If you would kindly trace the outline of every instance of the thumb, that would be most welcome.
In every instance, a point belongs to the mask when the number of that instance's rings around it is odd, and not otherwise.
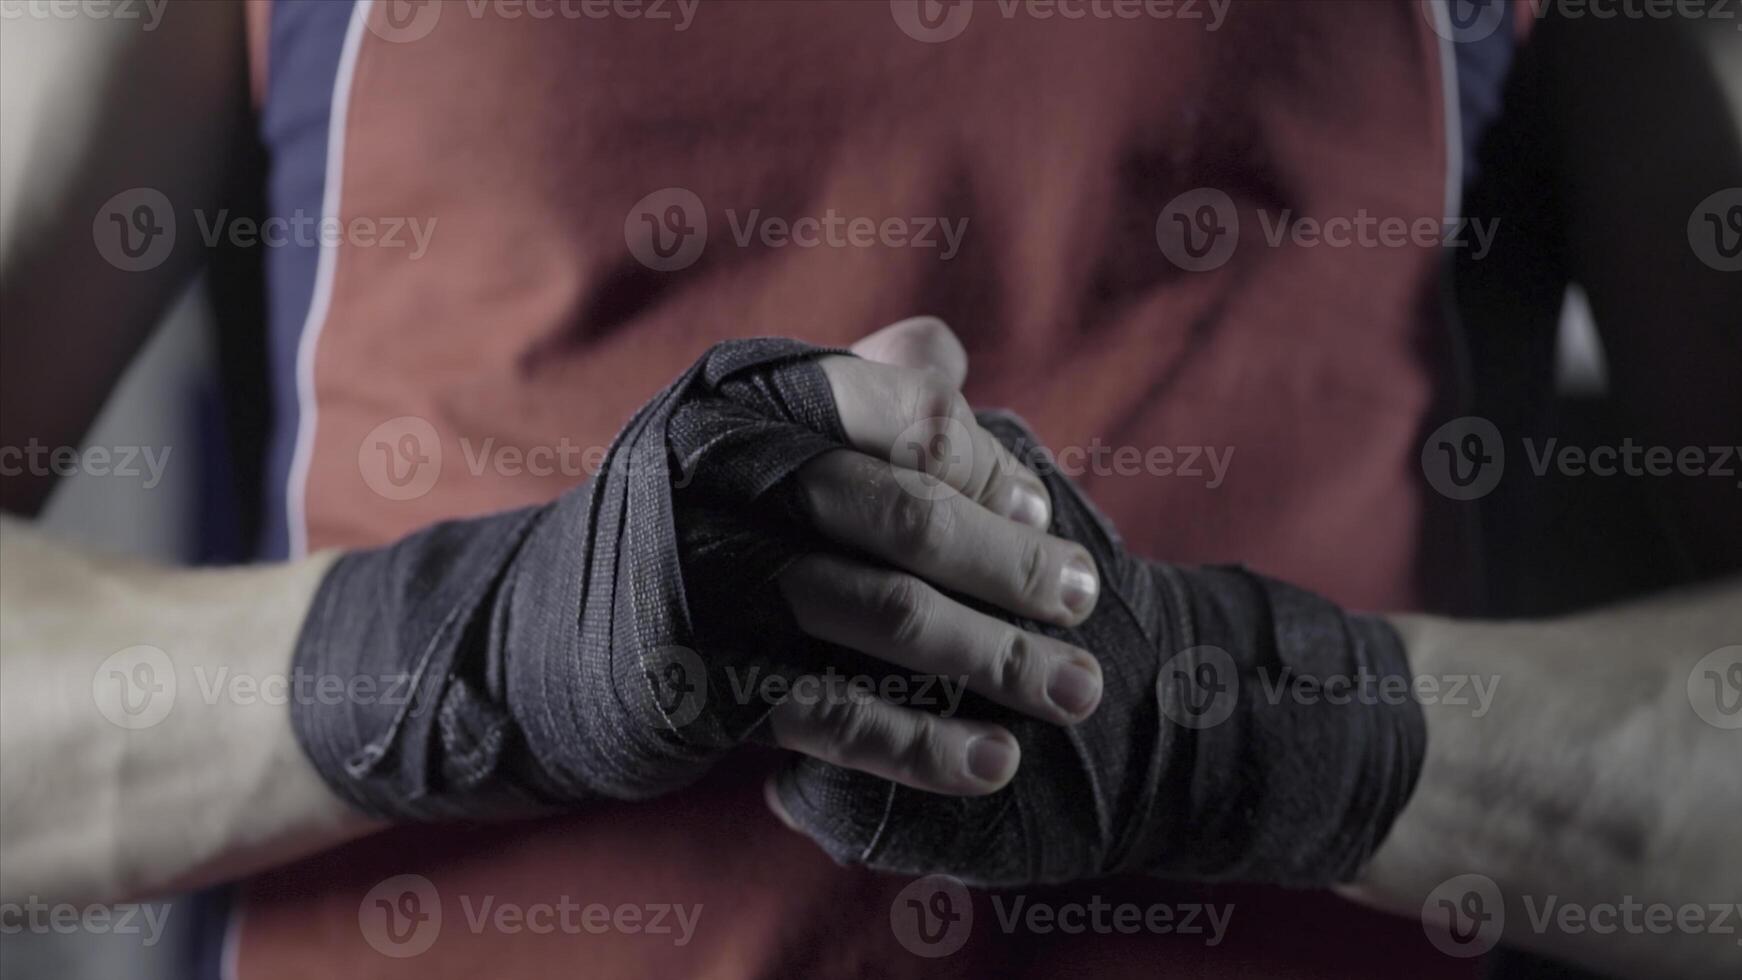
[[[903,320],[881,329],[856,342],[850,350],[868,360],[908,368],[938,371],[959,389],[967,374],[967,354],[951,329],[937,317],[923,316]]]

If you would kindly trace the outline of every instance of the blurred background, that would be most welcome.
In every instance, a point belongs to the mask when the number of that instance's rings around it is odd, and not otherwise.
[[[86,438],[87,445],[168,447],[177,465],[164,466],[161,479],[147,488],[145,480],[112,478],[81,471],[61,479],[37,520],[45,530],[92,551],[183,564],[198,560],[203,478],[218,455],[207,444],[216,385],[213,360],[214,326],[203,280],[175,303],[126,372]],[[57,110],[72,110],[95,72],[82,33],[105,26],[73,19],[32,18],[21,4],[8,0],[0,6],[0,153],[0,252],[17,247],[12,231],[19,209],[28,207],[28,176],[44,163],[43,143],[54,140]],[[81,980],[86,977],[125,980],[178,980],[183,977],[191,919],[184,899],[164,901],[163,930],[151,943],[143,933],[23,932],[0,935],[0,977],[9,980]],[[14,268],[0,255],[0,267]]]

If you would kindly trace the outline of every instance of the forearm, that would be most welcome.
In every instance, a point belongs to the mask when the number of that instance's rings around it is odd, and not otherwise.
[[[1737,976],[1742,963],[1742,837],[1742,731],[1703,720],[1690,701],[1689,679],[1701,657],[1742,640],[1742,584],[1732,584],[1576,618],[1534,623],[1481,623],[1398,617],[1416,677],[1438,684],[1438,693],[1423,698],[1429,735],[1427,759],[1416,792],[1351,895],[1413,917],[1444,882],[1465,874],[1481,874],[1495,882],[1504,903],[1504,940],[1600,969],[1631,975],[1652,971],[1679,976]],[[1689,928],[1647,911],[1654,905],[1676,911],[1699,906],[1704,926]]]
[[[335,696],[333,689],[291,677],[291,657],[302,619],[331,557],[247,570],[181,571],[78,556],[12,519],[0,519],[0,859],[0,899],[109,901],[223,880],[340,843],[371,828],[327,789],[306,760],[292,734],[287,698]]]

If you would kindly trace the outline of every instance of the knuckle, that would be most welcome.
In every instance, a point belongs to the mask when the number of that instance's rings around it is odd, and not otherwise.
[[[913,643],[927,631],[932,614],[932,605],[923,586],[917,579],[904,575],[890,575],[879,589],[873,611],[891,639],[896,643],[903,646]]]
[[[816,707],[816,720],[822,732],[822,755],[838,764],[849,765],[863,756],[879,737],[879,723],[874,713],[848,700],[822,699]]]
[[[1038,477],[1009,449],[988,432],[984,435],[991,448],[990,454],[993,461],[991,468],[994,478],[1003,481],[1027,483],[1040,492],[1045,493],[1045,488],[1041,485]]]
[[[937,425],[938,465],[944,473],[957,473],[965,475],[966,483],[976,483],[976,475],[992,471],[986,460],[989,455],[976,436],[981,435],[977,421],[965,397],[958,391],[952,389],[946,410],[939,415]],[[964,488],[970,495],[977,498],[984,485],[981,481],[979,485]]]
[[[966,408],[965,400],[949,379],[934,371],[916,371],[910,377],[913,420],[917,422],[930,421],[935,422],[959,418],[955,413]]]
[[[939,417],[968,427],[976,422],[971,408],[964,395],[957,389],[952,386],[948,388],[948,394],[944,410],[939,413]]]
[[[968,466],[964,472],[965,484],[962,489],[967,496],[983,503],[990,503],[992,494],[1006,483],[1010,476],[1000,461],[1001,457],[995,440],[975,424],[968,429]]]
[[[814,522],[822,521],[831,510],[831,495],[826,485],[820,480],[811,475],[802,475],[798,482],[797,500],[804,515]]]
[[[812,460],[798,471],[796,483],[798,490],[797,501],[805,516],[817,523],[830,519],[839,509],[840,492],[839,486],[844,476],[835,452],[831,452]]]
[[[930,352],[953,342],[953,333],[943,320],[930,316],[921,316],[908,321],[908,328],[915,343],[923,349]]]
[[[948,498],[931,499],[899,489],[888,497],[886,524],[893,544],[901,554],[915,559],[937,554],[949,537],[953,523],[953,512],[948,505]]]
[[[1025,678],[1029,676],[1034,662],[1035,651],[1026,634],[1014,628],[1006,633],[995,652],[990,665],[992,681],[999,690],[1014,693],[1023,689]]]
[[[1034,538],[1025,538],[1019,546],[1016,567],[1016,583],[1021,597],[1035,604],[1043,604],[1049,593],[1049,578],[1046,573],[1048,564],[1045,546],[1042,541]]]
[[[928,781],[938,781],[949,768],[946,761],[945,739],[942,734],[938,720],[930,715],[916,714],[906,736],[906,740],[897,753],[897,763],[908,775]]]

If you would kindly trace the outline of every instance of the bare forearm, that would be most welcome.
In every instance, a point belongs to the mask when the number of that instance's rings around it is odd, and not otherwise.
[[[222,880],[336,844],[370,829],[326,789],[294,741],[286,698],[335,694],[290,675],[291,655],[302,619],[329,557],[258,569],[189,572],[92,559],[72,553],[11,519],[0,519],[0,847],[3,900],[116,900]]]
[[[1742,732],[1710,708],[1698,712],[1689,690],[1702,691],[1695,667],[1712,652],[1742,641],[1742,582],[1579,617],[1539,623],[1473,623],[1409,617],[1397,619],[1422,688],[1429,733],[1428,755],[1416,793],[1352,894],[1363,901],[1431,919],[1460,910],[1459,928],[1468,932],[1501,896],[1505,941],[1611,972],[1693,976],[1742,976],[1742,837],[1735,822],[1742,811]],[[1486,897],[1469,898],[1480,880],[1465,875],[1481,875],[1494,884]]]

